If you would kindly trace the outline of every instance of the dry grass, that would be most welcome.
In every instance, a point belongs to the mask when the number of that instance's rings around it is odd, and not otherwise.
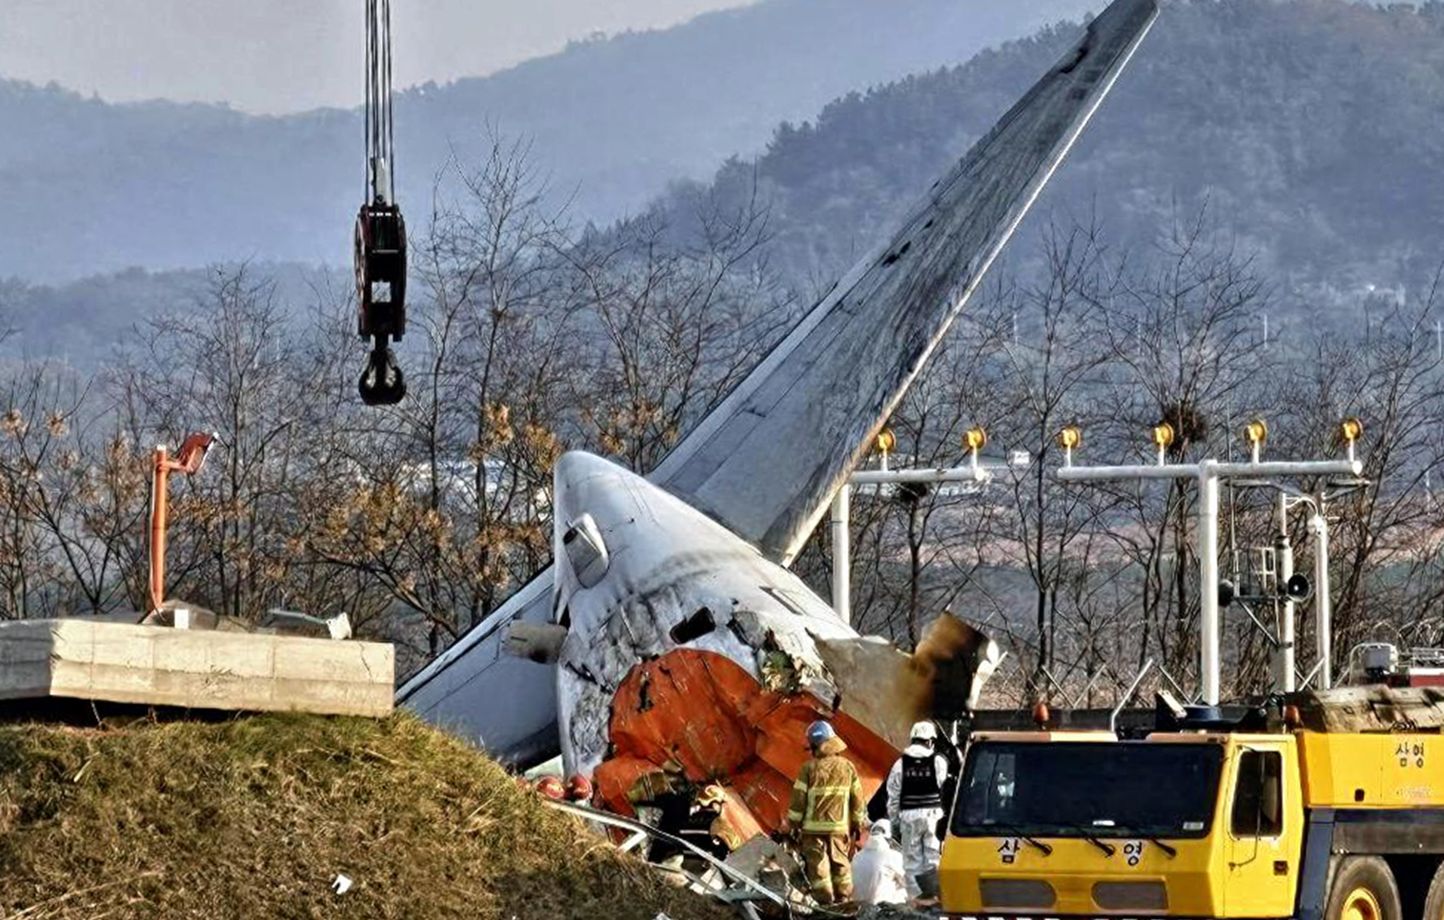
[[[46,725],[0,726],[0,916],[10,918],[301,917],[652,918],[661,910],[678,919],[734,916],[659,883],[639,862],[618,855],[576,824],[517,789],[513,778],[476,751],[406,715],[382,721],[261,715],[224,722],[136,722],[119,728],[83,729]],[[354,879],[355,887],[342,897],[328,887],[338,871]]]

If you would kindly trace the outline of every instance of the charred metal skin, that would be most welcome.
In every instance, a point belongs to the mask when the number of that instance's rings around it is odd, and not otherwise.
[[[610,462],[582,452],[564,454],[555,469],[556,610],[569,631],[559,659],[558,688],[563,753],[568,769],[589,774],[606,755],[612,694],[636,665],[683,646],[708,651],[732,660],[760,682],[759,654],[770,633],[774,647],[798,663],[799,683],[811,687],[821,706],[829,707],[836,690],[816,648],[818,639],[853,639],[857,637],[800,579],[679,499]],[[590,560],[579,551],[579,528],[592,529],[604,543],[609,557],[600,577],[589,587],[578,576],[578,565]]]
[[[869,794],[882,780],[916,719],[933,715],[933,703],[974,696],[999,656],[995,645],[960,623],[931,632],[924,656],[909,656],[879,639],[862,638],[797,577],[733,533],[670,493],[608,461],[579,451],[563,455],[554,472],[555,615],[568,632],[558,653],[557,692],[565,770],[593,777],[603,800],[625,811],[625,790],[637,776],[676,759],[694,780],[726,777],[762,828],[777,827],[796,769],[804,758],[803,728],[818,717],[831,719],[848,745]]]
[[[1116,0],[1087,26],[1087,33],[977,145],[925,193],[890,240],[856,265],[648,477],[651,483],[752,548],[757,561],[784,567],[794,558],[871,441],[936,348],[1121,73],[1157,15],[1157,0]],[[500,654],[510,624],[545,625],[552,620],[551,589],[558,572],[549,568],[398,691],[398,703],[481,741],[493,755],[523,765],[544,760],[563,746],[580,753],[596,746],[570,727],[579,718],[549,689],[564,679],[548,665]],[[652,648],[660,627],[632,638],[629,624],[622,629],[632,650]],[[737,598],[748,611],[765,614],[787,604]],[[668,595],[665,583],[647,586],[652,607]],[[643,603],[630,593],[615,599],[619,605]],[[799,616],[813,620],[814,597]],[[733,609],[729,603],[711,611],[719,617]],[[579,671],[591,662],[571,661]]]

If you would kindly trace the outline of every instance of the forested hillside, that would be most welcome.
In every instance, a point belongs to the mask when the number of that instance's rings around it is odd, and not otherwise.
[[[1369,6],[1334,0],[1180,0],[1167,4],[1153,33],[1060,174],[1033,220],[1099,220],[1113,246],[1150,243],[1177,220],[1189,223],[1205,210],[1211,225],[1235,237],[1273,284],[1302,298],[1346,304],[1369,285],[1421,284],[1444,259],[1444,117],[1444,4]],[[1074,39],[1077,30],[1064,25],[980,55],[966,64],[834,101],[813,122],[782,126],[759,161],[730,161],[709,190],[725,200],[743,201],[759,182],[762,200],[771,202],[776,243],[771,255],[797,278],[830,279],[870,245],[911,198],[923,192],[948,160],[961,154]],[[698,192],[689,187],[663,205],[672,208]]]
[[[424,219],[434,178],[453,153],[470,160],[490,129],[531,139],[536,162],[577,217],[605,219],[642,207],[674,177],[707,177],[727,155],[759,150],[779,120],[808,118],[834,96],[913,73],[964,61],[979,50],[1101,5],[1098,0],[1031,0],[1026,5],[980,0],[767,0],[747,7],[710,14],[678,27],[589,41],[483,79],[413,88],[396,99],[399,191],[414,220]],[[0,223],[0,278],[11,273],[33,280],[68,279],[131,267],[197,267],[216,260],[340,261],[348,257],[348,222],[358,205],[362,186],[361,121],[357,112],[326,110],[281,118],[248,116],[221,106],[166,104],[111,105],[64,90],[0,81],[0,179],[12,219]],[[424,55],[427,49],[400,47],[397,55]]]

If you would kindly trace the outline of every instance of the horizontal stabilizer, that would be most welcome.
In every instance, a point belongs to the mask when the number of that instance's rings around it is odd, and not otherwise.
[[[983,686],[1003,657],[997,645],[978,630],[946,612],[931,624],[911,657],[877,636],[838,640],[816,639],[818,651],[840,696],[839,708],[899,749],[907,745],[909,728],[918,719],[959,720],[976,708]]]

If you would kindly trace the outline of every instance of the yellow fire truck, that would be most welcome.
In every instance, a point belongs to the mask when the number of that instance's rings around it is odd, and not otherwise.
[[[940,873],[944,909],[949,916],[1298,918],[1309,920],[1444,920],[1444,689],[1391,689],[1378,686],[1297,695],[1272,708],[1226,714],[1218,709],[1160,708],[1159,725],[1143,737],[1124,740],[1111,732],[1049,731],[978,733],[971,739],[949,824]]]

